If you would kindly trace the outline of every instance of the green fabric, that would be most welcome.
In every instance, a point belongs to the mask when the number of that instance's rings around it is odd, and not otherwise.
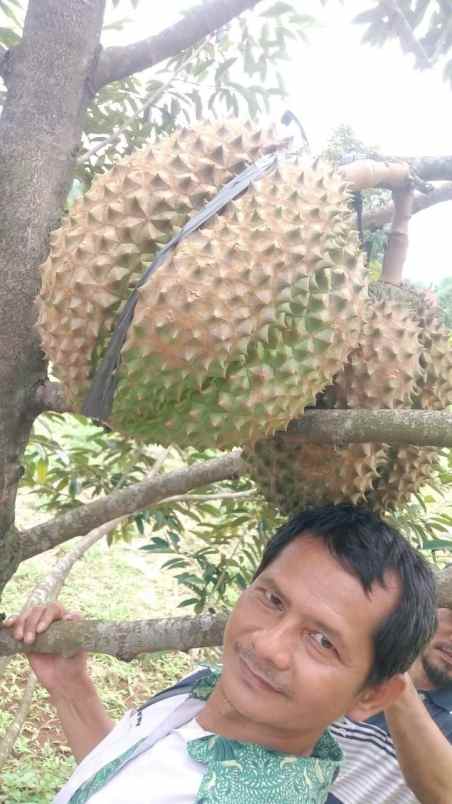
[[[342,756],[340,748],[329,732],[325,732],[316,745],[311,756],[303,757],[279,753],[256,744],[239,742],[216,735],[210,735],[190,741],[187,745],[188,754],[196,761],[207,766],[196,799],[196,804],[285,804],[324,804],[330,787],[337,773]],[[141,753],[140,748],[147,738],[143,738],[124,753],[107,764],[80,786],[70,799],[69,804],[84,804],[124,767],[130,761]],[[220,670],[211,670],[191,689],[191,695],[201,700],[207,700],[215,686],[220,674]]]
[[[147,738],[142,738],[121,755],[108,763],[81,785],[69,800],[69,804],[85,804],[89,799],[92,796],[104,787],[110,779],[114,777],[135,755],[139,754],[139,748]]]

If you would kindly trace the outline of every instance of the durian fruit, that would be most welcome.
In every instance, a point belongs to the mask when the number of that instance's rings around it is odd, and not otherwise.
[[[413,407],[426,410],[443,410],[452,404],[452,357],[451,334],[442,324],[441,313],[429,297],[428,292],[408,288],[404,291],[411,295],[411,303],[415,308],[420,325],[421,355],[422,372],[418,381],[418,389]],[[423,485],[430,482],[438,464],[440,451],[436,448],[410,445],[390,448],[386,462],[375,485],[375,490],[369,499],[373,506],[381,511],[394,509],[408,502],[412,494],[419,492]]]
[[[135,436],[165,444],[227,447],[252,441],[288,424],[335,375],[357,343],[366,289],[364,266],[354,226],[346,182],[327,164],[317,161],[312,165],[282,164],[279,170],[259,182],[183,242],[140,290],[134,316],[122,353],[110,425]],[[181,185],[188,173],[172,178],[176,165],[155,156],[148,167],[130,171],[130,160],[118,166],[113,176],[100,178],[52,245],[49,259],[44,266],[39,322],[44,347],[69,397],[81,404],[118,310],[142,269],[156,243],[160,245],[172,225],[179,225],[188,213],[197,169],[204,176],[213,157],[211,131],[197,158],[191,157],[191,183],[184,196]],[[180,211],[176,222],[172,219],[167,230],[156,222],[156,206]],[[203,190],[203,198],[224,183],[216,166]],[[245,159],[242,135],[240,153],[229,160],[234,167]],[[172,150],[172,159],[179,164],[180,154]],[[246,134],[255,144],[257,134]],[[189,150],[183,157],[184,165],[190,158]]]
[[[134,317],[123,351],[112,417],[113,426],[143,438],[152,438],[158,442],[224,447],[251,442],[284,426],[308,404],[313,404],[316,394],[332,379],[358,340],[365,290],[364,268],[343,179],[323,163],[313,166],[288,164],[259,181],[237,200],[229,204],[225,212],[181,243],[172,258],[140,289]]]
[[[204,206],[221,187],[256,159],[281,147],[282,139],[273,128],[262,129],[253,124],[229,120],[225,122],[202,124],[193,129],[183,129],[117,162],[109,173],[97,176],[88,192],[72,207],[61,228],[51,233],[49,258],[41,267],[42,288],[38,303],[39,311],[38,325],[44,349],[65,389],[67,400],[80,406],[86,394],[94,367],[104,352],[115,321],[130,293],[160,248],[185,224],[192,214]]]
[[[354,444],[347,447],[330,447],[302,441],[294,435],[278,432],[272,438],[259,440],[252,451],[247,449],[244,454],[252,476],[266,500],[285,514],[289,515],[304,508],[336,502],[348,501],[358,503],[365,501],[367,493],[371,487],[385,456],[385,451],[368,444]]]
[[[338,408],[393,409],[410,407],[418,390],[418,383],[421,371],[421,351],[420,328],[417,318],[397,292],[377,285],[368,301],[361,331],[359,346],[352,351],[344,367],[336,376],[332,385],[317,399],[317,407]],[[275,438],[261,440],[246,454],[254,477],[267,499],[286,513],[302,508],[329,502],[341,502],[366,503],[388,460],[389,450],[386,445],[376,443],[352,444],[342,447],[305,443],[294,433],[276,433]]]

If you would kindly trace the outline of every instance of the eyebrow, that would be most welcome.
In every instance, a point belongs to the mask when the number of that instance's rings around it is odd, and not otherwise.
[[[333,642],[336,642],[345,655],[343,657],[346,662],[350,657],[350,650],[345,642],[343,637],[339,630],[327,623],[316,615],[312,616],[308,614],[308,622],[314,627],[324,632],[329,637],[331,637]],[[263,578],[267,586],[268,586],[277,594],[286,605],[292,605],[292,603],[282,591],[275,580],[270,575]],[[256,580],[258,583],[261,576],[257,576]]]

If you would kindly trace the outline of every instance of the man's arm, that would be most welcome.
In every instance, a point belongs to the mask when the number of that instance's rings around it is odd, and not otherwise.
[[[108,715],[89,676],[87,666],[87,655],[81,652],[70,658],[46,654],[27,654],[32,668],[40,683],[48,690],[51,700],[56,708],[69,745],[78,763],[113,729],[114,723]],[[36,606],[16,617],[9,618],[2,625],[11,628],[14,637],[30,646],[34,641],[36,636],[46,630],[51,623],[57,620],[79,619],[79,614],[67,613],[60,603],[53,603],[46,606]]]
[[[407,675],[407,685],[405,690],[397,700],[384,712],[396,750],[401,770],[409,787],[421,804],[452,804],[452,746],[434,722],[417,693],[412,682]]]

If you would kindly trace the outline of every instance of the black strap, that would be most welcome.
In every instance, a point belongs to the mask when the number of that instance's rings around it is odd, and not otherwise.
[[[188,693],[192,690],[195,685],[202,679],[210,674],[209,668],[201,668],[200,670],[179,681],[174,685],[154,695],[138,708],[137,712],[141,712],[149,706],[167,698]]]
[[[250,184],[275,170],[278,163],[278,154],[269,154],[249,166],[233,179],[227,183],[203,209],[195,214],[173,238],[164,246],[146,270],[130,296],[118,319],[106,351],[100,364],[97,368],[82,409],[84,415],[101,420],[107,420],[111,413],[118,380],[118,372],[120,361],[120,353],[126,339],[128,330],[132,321],[138,297],[138,289],[143,286],[180,242],[202,226],[215,215],[219,214],[229,202],[247,190]]]

